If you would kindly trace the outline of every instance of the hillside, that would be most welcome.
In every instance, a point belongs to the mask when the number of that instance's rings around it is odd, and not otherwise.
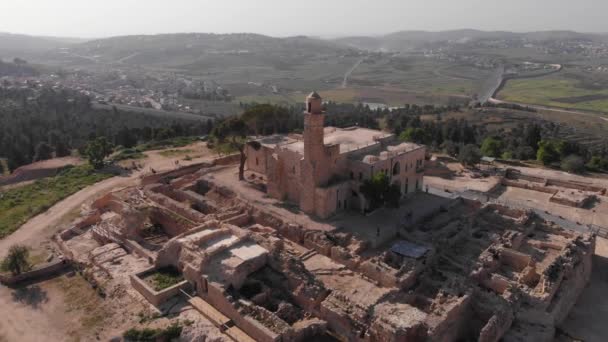
[[[345,53],[345,49],[332,42],[300,36],[284,38],[275,38],[263,35],[243,33],[235,34],[220,34],[184,33],[178,34],[124,36],[101,39],[74,45],[68,50],[73,54],[86,56],[99,62],[119,62],[129,64],[169,65],[174,66],[187,65],[207,60],[213,60],[219,56],[226,58],[232,63],[242,61],[243,65],[259,63],[265,64],[282,62],[287,64],[296,63],[303,58],[311,58],[321,55],[333,55]]]
[[[55,49],[68,46],[77,42],[82,42],[82,40],[76,38],[44,37],[0,32],[0,57],[3,57],[7,59],[30,53],[37,53],[44,52]]]
[[[521,33],[502,31],[484,31],[469,29],[462,30],[440,31],[435,32],[427,31],[402,31],[375,37],[346,37],[335,39],[336,43],[354,48],[370,50],[407,51],[437,43],[465,43],[473,41],[488,40],[520,40],[531,41],[574,40],[605,41],[608,37],[607,35],[580,33],[571,31],[546,31]]]

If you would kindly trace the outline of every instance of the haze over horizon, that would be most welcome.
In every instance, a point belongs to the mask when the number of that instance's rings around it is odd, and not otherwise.
[[[267,0],[255,2],[246,0],[231,0],[220,2],[204,0],[150,0],[145,2],[134,0],[108,0],[101,2],[74,0],[51,1],[34,0],[27,2],[11,2],[0,5],[0,32],[47,36],[94,38],[125,35],[194,32],[224,33],[247,32],[276,36],[306,35],[317,36],[379,35],[404,30],[417,30],[438,31],[468,28],[490,31],[527,31],[570,30],[582,32],[608,32],[608,24],[602,16],[608,11],[608,2],[599,0],[581,0],[574,3],[563,0],[514,0],[507,3],[501,1],[465,0],[456,1],[444,0],[383,0],[372,2],[360,0],[338,0],[326,1],[316,0],[294,3],[277,0]]]

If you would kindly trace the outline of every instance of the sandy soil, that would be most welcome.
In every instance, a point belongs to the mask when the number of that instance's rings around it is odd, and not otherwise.
[[[558,335],[557,341],[572,341],[599,342],[608,340],[608,326],[606,320],[608,313],[608,240],[598,237],[593,262],[593,269],[590,283],[580,296],[577,303],[560,327],[563,333]]]

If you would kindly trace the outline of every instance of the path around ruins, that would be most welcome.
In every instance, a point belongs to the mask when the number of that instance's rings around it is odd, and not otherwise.
[[[0,258],[4,257],[9,247],[15,244],[24,244],[36,248],[46,241],[55,233],[62,228],[62,219],[82,207],[82,205],[93,199],[120,188],[136,185],[141,176],[149,174],[151,167],[158,172],[170,170],[175,168],[175,157],[163,157],[158,150],[146,152],[147,158],[137,161],[143,165],[142,169],[134,172],[127,176],[118,176],[110,178],[85,188],[69,196],[55,204],[45,212],[32,218],[10,235],[0,240]],[[196,148],[200,153],[190,161],[180,160],[180,167],[208,160],[214,155],[200,143],[192,145],[186,146],[180,149],[191,149]]]

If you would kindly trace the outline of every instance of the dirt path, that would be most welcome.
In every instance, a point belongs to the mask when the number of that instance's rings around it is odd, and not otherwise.
[[[84,204],[111,191],[124,187],[136,185],[141,176],[151,173],[150,168],[158,172],[170,170],[176,168],[175,161],[179,159],[179,166],[185,166],[210,159],[214,155],[201,142],[173,150],[194,150],[196,158],[189,161],[182,160],[183,156],[165,157],[159,154],[163,151],[152,151],[146,152],[147,158],[136,162],[144,167],[139,171],[134,172],[128,176],[118,176],[108,179],[85,188],[60,201],[43,213],[32,218],[24,224],[15,232],[0,241],[0,258],[4,256],[10,246],[16,244],[26,244],[35,249],[50,238],[56,232],[62,228],[62,219],[80,208]]]

